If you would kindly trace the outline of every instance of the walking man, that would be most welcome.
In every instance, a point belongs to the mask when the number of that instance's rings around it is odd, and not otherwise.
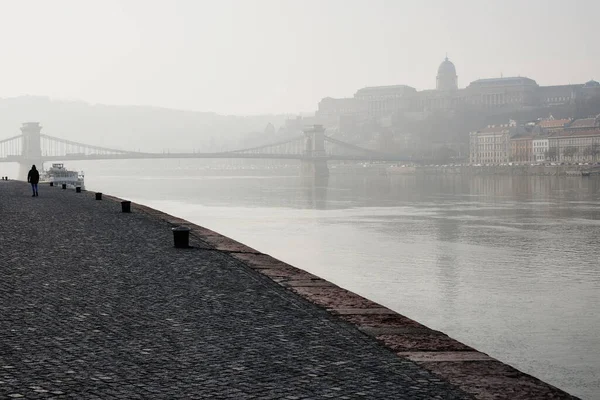
[[[33,164],[31,169],[28,173],[27,181],[32,184],[31,185],[32,189],[33,192],[32,197],[38,196],[38,194],[39,172],[37,170],[35,164],[34,166]]]

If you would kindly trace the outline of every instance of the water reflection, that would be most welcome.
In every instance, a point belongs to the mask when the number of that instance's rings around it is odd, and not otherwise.
[[[306,201],[307,206],[314,209],[321,210],[327,209],[327,194],[329,182],[329,176],[322,176],[314,177],[310,176],[301,178],[301,183]]]
[[[440,218],[435,221],[435,234],[438,247],[435,252],[436,260],[436,266],[438,277],[439,286],[443,294],[444,301],[447,302],[447,306],[453,309],[456,307],[455,303],[459,282],[457,268],[457,249],[460,236],[460,230],[462,222],[457,219],[451,219],[449,220]]]

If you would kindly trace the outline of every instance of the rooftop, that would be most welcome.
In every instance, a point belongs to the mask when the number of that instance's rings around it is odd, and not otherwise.
[[[583,119],[578,119],[572,122],[568,127],[569,129],[586,128],[591,128],[596,127],[598,126],[598,122],[597,118],[581,118]]]
[[[497,125],[489,125],[484,128],[477,131],[477,133],[499,133],[508,132],[512,127],[508,124],[499,124]]]
[[[491,78],[479,79],[470,83],[470,85],[531,85],[537,85],[536,81],[532,79],[525,77],[503,77],[499,78]]]
[[[563,127],[572,121],[569,117],[564,119],[548,119],[540,121],[539,125],[543,128],[554,128]]]
[[[403,94],[407,92],[416,93],[416,89],[407,85],[389,85],[387,86],[379,86],[367,87],[360,89],[356,92],[355,97],[357,96],[373,94],[386,93],[396,93]]]
[[[556,132],[550,135],[549,137],[581,137],[596,136],[600,136],[600,129],[585,129],[587,130],[566,131],[568,130],[560,131]]]

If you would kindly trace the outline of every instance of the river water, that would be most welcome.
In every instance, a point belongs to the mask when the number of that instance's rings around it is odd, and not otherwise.
[[[325,182],[302,181],[292,170],[287,176],[253,175],[229,172],[228,176],[209,176],[199,162],[151,161],[73,164],[86,170],[86,187],[140,202],[207,227],[389,307],[584,399],[600,399],[600,178],[565,177],[363,176],[359,174],[332,176]]]

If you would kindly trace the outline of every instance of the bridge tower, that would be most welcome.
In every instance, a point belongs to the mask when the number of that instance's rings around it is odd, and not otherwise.
[[[27,122],[22,124],[21,130],[22,134],[22,152],[19,171],[19,179],[26,180],[27,174],[32,165],[36,165],[37,169],[41,171],[43,168],[43,164],[41,152],[41,139],[40,137],[41,127],[39,122]]]
[[[321,125],[314,125],[304,129],[305,141],[304,158],[302,161],[301,172],[303,176],[309,176],[320,177],[329,176],[325,148],[325,128]]]

